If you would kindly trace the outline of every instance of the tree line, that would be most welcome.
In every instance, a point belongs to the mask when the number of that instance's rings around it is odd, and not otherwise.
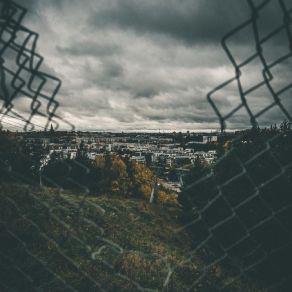
[[[23,142],[17,142],[13,134],[9,132],[0,132],[0,182],[6,183],[13,182],[23,182],[34,185],[40,185],[50,187],[56,187],[81,192],[87,192],[91,195],[108,195],[129,198],[142,199],[148,202],[154,189],[155,191],[154,202],[163,203],[176,203],[176,195],[159,184],[156,175],[146,165],[132,161],[117,154],[109,153],[105,153],[101,155],[97,155],[94,160],[88,159],[83,142],[78,148],[76,158],[60,160],[53,152],[49,161],[44,165],[40,165],[45,152],[41,145],[34,145],[32,149]]]

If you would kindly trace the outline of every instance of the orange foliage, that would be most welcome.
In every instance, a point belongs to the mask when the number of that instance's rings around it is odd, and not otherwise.
[[[132,180],[136,194],[134,195],[148,199],[150,198],[151,192],[154,185],[154,175],[152,171],[146,166],[143,164],[132,162],[131,164],[132,172],[133,172],[132,176]]]
[[[167,192],[163,190],[159,190],[157,193],[157,201],[158,203],[167,204],[177,204],[177,194],[172,192]]]

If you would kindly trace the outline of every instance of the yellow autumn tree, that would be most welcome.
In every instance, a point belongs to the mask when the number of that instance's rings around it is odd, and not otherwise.
[[[126,162],[118,155],[109,155],[105,155],[97,156],[95,161],[96,163],[96,167],[101,174],[102,180],[100,184],[103,193],[118,195],[126,197],[134,197],[149,200],[155,183],[155,177],[153,173],[146,165],[132,161],[126,160]]]
[[[135,197],[144,198],[148,200],[150,199],[152,189],[154,185],[154,175],[152,171],[146,166],[143,164],[135,162],[131,162],[130,165],[130,176],[133,186],[133,194]]]
[[[125,163],[119,156],[115,155],[100,155],[102,156],[97,156],[95,161],[96,163],[96,167],[101,174],[102,178],[101,187],[104,193],[108,193],[110,194],[128,196],[130,191],[130,183],[127,170],[127,167]]]
[[[119,156],[115,155],[114,155],[110,158],[112,158],[111,162],[111,166],[110,170],[112,179],[111,184],[111,190],[113,194],[121,195],[126,196],[129,194],[129,190],[130,184],[127,171],[127,167],[125,163]]]
[[[177,199],[178,195],[174,192],[163,190],[158,190],[157,192],[156,199],[157,203],[171,205],[176,205],[178,204]]]
[[[96,167],[99,168],[105,168],[105,156],[103,155],[97,155],[95,159]]]

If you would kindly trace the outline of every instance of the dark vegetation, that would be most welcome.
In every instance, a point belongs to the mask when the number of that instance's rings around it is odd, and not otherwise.
[[[279,283],[284,284],[274,291],[291,291],[292,231],[292,199],[291,195],[292,177],[292,133],[289,123],[283,122],[279,128],[274,125],[267,129],[254,128],[232,134],[223,134],[216,146],[219,156],[217,163],[211,167],[198,160],[188,175],[184,178],[185,190],[178,198],[179,207],[173,195],[162,189],[157,190],[156,201],[173,205],[147,204],[156,177],[147,166],[122,159],[116,155],[98,156],[95,161],[88,160],[79,148],[76,160],[59,161],[54,159],[39,173],[39,155],[31,157],[23,144],[16,143],[12,133],[0,133],[0,180],[2,184],[0,195],[1,233],[1,274],[7,285],[16,285],[16,290],[27,291],[48,281],[48,287],[42,291],[55,291],[64,286],[62,281],[56,279],[56,274],[80,291],[98,291],[90,279],[81,275],[84,272],[100,282],[101,286],[110,291],[138,291],[137,283],[144,287],[169,291],[185,291],[196,279],[200,279],[199,286],[193,287],[193,291],[217,291],[226,286],[225,291],[259,291]],[[161,256],[167,259],[171,266],[177,266],[166,287],[162,286],[167,276],[167,265]],[[39,185],[41,176],[43,185],[71,190],[61,194],[57,189],[39,189],[32,187]],[[92,260],[92,252],[98,250],[104,245],[102,253]],[[195,258],[190,259],[190,251],[198,247]],[[100,235],[97,226],[103,228],[107,233]],[[105,208],[105,216],[100,216],[100,207]],[[77,266],[68,263],[68,258],[73,259]],[[115,245],[108,242],[116,243],[123,248],[123,252]],[[182,231],[177,234],[173,231],[182,227]],[[16,185],[24,182],[31,186]],[[102,238],[110,239],[106,244]]]
[[[1,242],[0,257],[0,290],[5,292],[16,291],[69,291],[69,287],[79,291],[139,291],[142,287],[162,291],[185,291],[203,274],[205,275],[196,291],[218,291],[217,287],[233,280],[222,272],[220,266],[216,265],[211,269],[205,270],[206,262],[199,256],[193,257],[190,262],[191,239],[186,232],[173,232],[180,227],[177,218],[180,211],[176,208],[148,204],[141,200],[104,196],[79,196],[73,193],[46,188],[40,189],[22,185],[1,185],[0,190],[0,238]],[[227,291],[259,291],[246,281],[236,280]],[[169,266],[173,268],[172,274],[168,281]]]
[[[235,134],[234,140],[229,140],[227,136],[221,138],[221,157],[214,166],[210,168],[198,161],[193,169],[185,179],[187,188],[179,197],[179,201],[182,207],[181,220],[186,224],[194,222],[186,227],[193,240],[194,247],[204,244],[199,253],[203,255],[206,260],[211,262],[221,258],[221,262],[225,269],[233,275],[244,274],[260,282],[261,287],[274,287],[274,291],[291,291],[292,287],[292,227],[291,223],[292,205],[292,133],[289,123],[285,121],[278,127],[274,125],[267,129],[256,128]]]
[[[24,182],[35,186],[39,185],[51,187],[56,187],[93,195],[109,195],[140,199],[149,201],[152,190],[156,181],[155,174],[145,165],[134,162],[126,158],[122,159],[119,155],[107,153],[101,156],[97,156],[95,160],[88,159],[82,145],[78,149],[76,159],[72,159],[59,160],[52,155],[51,159],[45,166],[41,167],[41,159],[44,155],[44,151],[40,145],[32,150],[22,142],[18,143],[12,133],[0,132],[0,162],[1,166],[0,171],[0,182]],[[156,202],[176,204],[176,195],[172,192],[160,186],[156,188],[155,198]]]

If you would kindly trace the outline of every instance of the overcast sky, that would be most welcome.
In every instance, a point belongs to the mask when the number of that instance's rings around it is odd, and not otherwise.
[[[218,119],[206,99],[207,93],[221,83],[234,76],[234,70],[220,44],[221,38],[233,28],[251,16],[250,10],[245,0],[75,0],[27,0],[19,2],[29,10],[23,24],[41,35],[36,49],[45,58],[43,70],[59,77],[63,83],[57,99],[61,104],[59,114],[74,123],[77,129],[86,130],[134,130],[139,129],[184,130],[219,129]],[[250,26],[230,42],[230,47],[237,61],[242,61],[256,50]],[[264,35],[279,24],[281,13],[278,1],[274,0],[262,13],[259,23],[260,33]],[[289,52],[289,44],[283,33],[279,38],[266,43],[264,49],[265,56],[270,63]],[[240,99],[234,85],[224,89],[214,98],[222,113],[226,113],[239,104]],[[243,84],[247,89],[263,79],[260,63],[258,59],[245,68],[242,76]],[[261,88],[247,97],[254,113],[270,104],[273,100],[267,88]],[[278,89],[291,83],[291,63],[275,67],[276,76],[273,85]],[[229,128],[240,128],[249,126],[249,118],[243,109],[230,119],[228,124]],[[266,124],[284,119],[280,111],[275,108],[260,118],[259,123]],[[291,102],[286,95],[282,97],[285,106],[291,114]],[[17,102],[21,111],[26,105],[24,99]]]

